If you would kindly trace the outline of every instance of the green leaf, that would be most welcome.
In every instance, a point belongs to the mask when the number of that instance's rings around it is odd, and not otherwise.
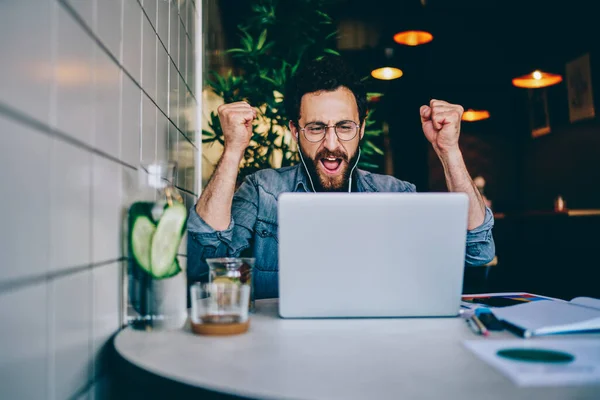
[[[324,52],[338,56],[340,56],[340,53],[332,49],[328,48],[324,49]]]
[[[277,82],[270,78],[266,76],[261,75],[260,77],[265,80],[273,84],[274,85],[278,85]]]
[[[259,50],[262,48],[265,42],[267,35],[267,31],[268,30],[264,29],[259,37],[256,49]]]
[[[375,130],[365,130],[365,135],[376,137],[379,137],[383,132],[383,130],[379,129]]]
[[[327,40],[332,38],[336,36],[338,33],[337,29],[336,31],[334,31],[327,35],[325,39]]]
[[[276,42],[273,41],[269,42],[263,46],[260,52],[262,55],[262,53],[266,53],[266,51],[272,48],[275,44],[275,43]]]
[[[372,163],[366,162],[359,162],[359,166],[364,169],[378,169],[379,167],[380,166]]]
[[[213,138],[217,135],[214,132],[206,130],[202,130],[202,133],[203,137],[209,138]]]
[[[243,49],[239,48],[234,48],[226,50],[226,53],[247,53],[247,51]]]
[[[384,155],[384,154],[383,150],[382,150],[371,142],[371,141],[366,140],[368,141],[363,142],[366,147],[371,149],[376,153],[380,155]]]
[[[315,10],[315,11],[318,15],[322,17],[326,20],[328,21],[332,21],[331,17],[327,14],[319,10]]]

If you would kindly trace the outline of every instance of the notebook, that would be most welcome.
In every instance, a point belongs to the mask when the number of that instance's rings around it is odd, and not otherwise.
[[[537,301],[500,308],[494,308],[492,311],[497,318],[501,320],[517,333],[526,338],[534,336],[568,333],[576,333],[591,331],[600,331],[600,300],[588,297],[577,297],[568,302],[556,301]]]

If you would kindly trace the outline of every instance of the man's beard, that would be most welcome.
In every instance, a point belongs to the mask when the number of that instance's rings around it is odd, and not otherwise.
[[[314,186],[314,190],[318,192],[344,192],[348,191],[348,187],[350,175],[353,170],[358,158],[359,151],[357,150],[349,161],[347,154],[339,150],[332,152],[326,149],[323,149],[317,153],[314,159],[307,157],[300,145],[299,150],[302,154],[305,164]],[[335,157],[342,160],[341,170],[339,174],[332,176],[326,174],[318,168],[317,164],[326,157]]]

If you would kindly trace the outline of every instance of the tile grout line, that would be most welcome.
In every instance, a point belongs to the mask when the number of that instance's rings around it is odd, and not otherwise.
[[[125,291],[123,287],[126,281],[123,275],[124,268],[122,266],[122,262],[120,261],[120,265],[118,277],[119,281],[118,284],[120,289],[119,292],[118,310],[119,322],[119,327],[121,327],[123,323],[123,311],[124,295]],[[123,149],[123,113],[124,81],[124,70],[122,67],[120,77],[120,108],[119,113],[120,151],[119,155],[122,157]],[[122,61],[124,57],[124,44],[125,12],[125,0],[121,0],[121,37],[119,47],[119,56]],[[120,203],[123,204],[124,196],[124,179],[123,170],[119,171],[120,177],[119,193]]]
[[[17,290],[29,286],[45,282],[49,284],[53,281],[57,279],[69,276],[76,273],[94,269],[100,267],[105,266],[123,261],[125,257],[120,257],[115,259],[107,260],[100,262],[66,268],[59,271],[44,273],[46,274],[14,279],[8,281],[0,282],[0,295],[6,292]]]
[[[155,72],[153,85],[154,85],[156,93],[156,102],[158,103],[159,94],[158,81],[158,59],[159,47],[158,49],[160,39],[156,28],[154,28],[154,55],[153,59]],[[158,127],[159,123],[158,118],[158,109],[160,109],[160,105],[156,104],[155,116],[154,139],[154,156],[155,160],[158,160],[158,147],[159,149],[158,140]],[[156,24],[158,27],[158,4],[156,4]],[[151,25],[153,24],[149,21]],[[145,13],[145,10],[142,11]]]
[[[89,291],[86,295],[89,301],[87,313],[90,317],[88,323],[88,359],[92,361],[87,365],[88,373],[87,379],[84,388],[92,384],[95,371],[95,356],[93,351],[94,333],[94,305],[94,293],[95,295],[94,284],[93,271],[90,271],[87,277],[87,282]],[[94,218],[94,208],[96,204],[94,197],[94,189],[95,181],[94,170],[99,167],[95,158],[91,155],[90,160],[91,167],[89,173],[89,206],[88,210],[89,226],[89,240],[88,259],[91,263],[94,259],[94,227],[95,223]],[[98,93],[97,70],[98,60],[100,56],[99,52],[102,51],[97,47],[93,47],[93,90],[92,125],[92,142],[95,147],[98,142],[96,124],[97,113],[96,100]],[[92,0],[92,25],[97,30],[97,0]],[[79,393],[80,389],[74,393]],[[119,157],[121,153],[117,153]]]
[[[48,394],[48,399],[54,400],[56,391],[55,372],[55,356],[54,298],[53,294],[54,286],[52,282],[44,280],[46,291],[46,323],[47,333],[46,341],[47,347],[46,351],[47,357],[46,364],[47,368],[46,375],[46,386]],[[58,51],[58,12],[59,4],[53,2],[51,10],[51,67],[54,71],[57,63]],[[50,109],[49,122],[50,126],[57,124],[57,81],[52,79],[50,93]],[[50,173],[49,180],[51,185],[52,179],[52,170],[55,144],[53,139],[49,139],[50,143],[50,153],[49,157],[50,167]],[[46,271],[50,269],[51,240],[47,242],[46,262]],[[51,218],[48,216],[48,225],[47,234],[51,236]],[[48,206],[51,211],[52,196],[48,195]],[[2,105],[0,102],[0,111]]]
[[[85,143],[40,121],[21,112],[1,102],[0,103],[0,114],[5,116],[30,127],[41,133],[44,133],[52,137],[55,137],[62,140],[62,141],[89,152],[100,156],[132,169],[137,170],[137,167],[131,165],[123,161],[118,158]]]
[[[177,189],[182,191],[188,194],[198,197],[198,194],[195,193],[189,190],[176,185],[174,185]]]

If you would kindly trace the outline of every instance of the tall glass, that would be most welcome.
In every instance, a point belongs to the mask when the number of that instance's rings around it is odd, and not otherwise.
[[[128,305],[127,316],[128,324],[136,329],[153,330],[175,329],[183,326],[187,316],[186,275],[178,260],[177,255],[186,227],[187,211],[181,195],[173,185],[175,167],[174,163],[154,162],[141,165],[138,169],[138,181],[137,190],[130,203],[127,214],[126,225],[128,272]]]
[[[209,267],[209,283],[228,283],[245,284],[250,286],[250,294],[249,309],[252,313],[254,310],[254,300],[253,277],[252,271],[255,263],[255,258],[245,257],[225,257],[221,258],[210,258],[206,260]]]

